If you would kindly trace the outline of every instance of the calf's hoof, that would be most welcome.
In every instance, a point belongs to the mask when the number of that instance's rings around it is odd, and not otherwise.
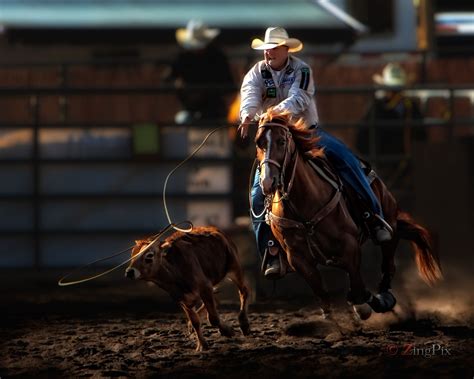
[[[249,322],[247,317],[246,314],[242,313],[240,314],[239,315],[239,325],[243,335],[249,335],[251,331],[250,328]]]
[[[197,352],[201,352],[207,350],[208,350],[209,346],[208,345],[205,341],[201,342],[198,342],[197,346],[195,351]]]
[[[240,328],[243,334],[244,335],[246,336],[250,334],[251,332],[250,326],[248,322],[246,323],[242,323],[240,324]]]

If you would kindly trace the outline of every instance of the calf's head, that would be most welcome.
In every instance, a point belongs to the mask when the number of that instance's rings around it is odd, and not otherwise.
[[[171,245],[167,242],[164,243],[157,241],[150,247],[146,249],[151,241],[149,240],[138,240],[132,250],[132,259],[130,264],[125,271],[125,276],[131,279],[152,280],[157,273],[161,264],[162,255],[168,251]]]

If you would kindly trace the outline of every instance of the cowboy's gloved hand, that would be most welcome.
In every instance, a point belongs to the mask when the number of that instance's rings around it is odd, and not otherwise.
[[[246,138],[248,135],[248,129],[251,122],[251,119],[248,117],[246,117],[241,123],[238,128],[238,132],[240,132],[241,138]]]

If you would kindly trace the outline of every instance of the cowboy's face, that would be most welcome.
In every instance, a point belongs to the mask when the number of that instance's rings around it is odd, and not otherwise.
[[[288,52],[289,48],[286,46],[278,46],[274,48],[264,50],[264,58],[267,64],[273,69],[278,71],[284,68],[286,64],[288,57]]]

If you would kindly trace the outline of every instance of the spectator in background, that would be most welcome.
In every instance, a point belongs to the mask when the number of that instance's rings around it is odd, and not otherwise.
[[[183,109],[176,114],[175,119],[176,124],[185,124],[201,120],[206,121],[222,119],[226,118],[228,105],[227,96],[233,89],[235,85],[227,58],[222,50],[216,45],[215,40],[220,33],[219,29],[210,28],[200,21],[190,20],[185,28],[176,29],[176,40],[182,49],[173,62],[170,70],[165,76],[165,81],[173,81],[177,89],[177,94]],[[197,90],[192,87],[203,87]]]
[[[383,68],[382,75],[376,74],[372,77],[375,83],[386,87],[386,89],[377,92],[363,119],[365,125],[359,128],[357,139],[357,148],[365,157],[370,155],[370,126],[373,122],[375,127],[375,152],[377,156],[384,155],[400,155],[409,156],[412,150],[411,141],[426,140],[426,132],[420,123],[424,118],[417,102],[403,94],[403,88],[409,84],[406,71],[398,63],[389,63]],[[402,159],[394,165],[387,164],[380,168],[388,185],[393,184],[405,170],[408,163],[406,159]]]

